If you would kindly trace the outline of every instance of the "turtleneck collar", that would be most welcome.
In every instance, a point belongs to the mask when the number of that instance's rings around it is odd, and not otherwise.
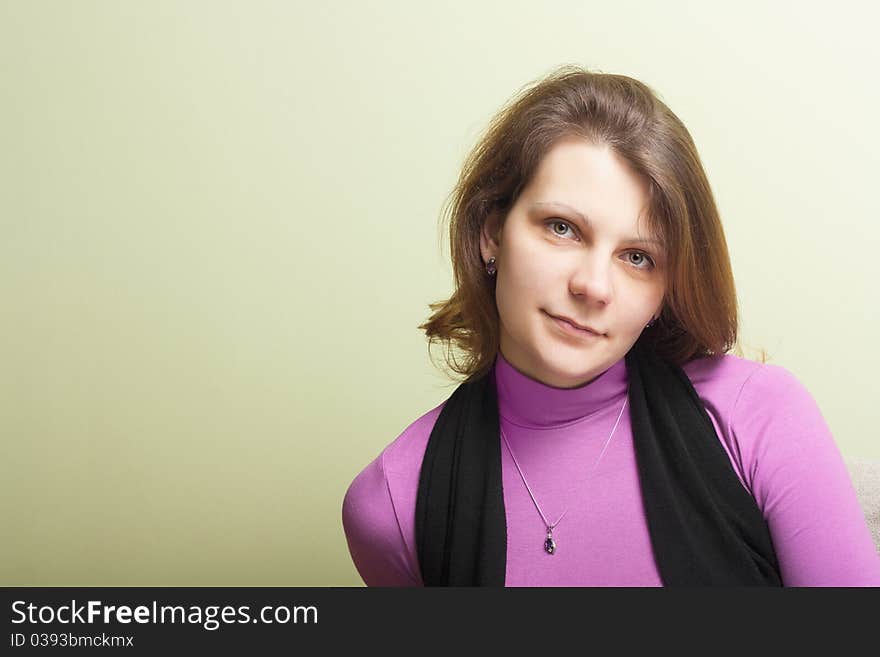
[[[534,428],[552,428],[576,422],[617,402],[621,403],[627,392],[628,376],[625,359],[622,357],[591,382],[575,388],[566,389],[553,387],[531,378],[518,370],[498,351],[494,371],[500,415],[506,420],[522,426]]]

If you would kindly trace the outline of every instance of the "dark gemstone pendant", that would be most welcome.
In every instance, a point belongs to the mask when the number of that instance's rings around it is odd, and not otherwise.
[[[556,545],[551,535],[548,535],[544,543],[544,547],[545,551],[549,554],[554,554],[556,547]]]

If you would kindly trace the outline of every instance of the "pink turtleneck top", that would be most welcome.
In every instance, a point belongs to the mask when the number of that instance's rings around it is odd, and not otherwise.
[[[628,407],[620,413],[627,395],[628,376],[624,357],[587,385],[567,390],[549,386],[520,373],[499,353],[492,372],[498,395],[500,425],[508,443],[501,442],[503,492],[508,536],[505,586],[662,586],[652,550],[642,503]],[[756,362],[729,354],[694,360],[682,366],[705,406],[740,481],[753,496],[769,526],[785,586],[880,586],[880,558],[839,449],[813,397],[794,375],[781,366]],[[414,421],[356,476],[346,492],[342,507],[342,521],[351,557],[364,582],[370,586],[422,586],[415,539],[415,509],[420,469],[427,442],[445,401]],[[546,527],[524,483],[523,476],[550,524],[566,513],[554,531],[555,554],[543,551]],[[522,471],[522,477],[511,457],[511,450]]]

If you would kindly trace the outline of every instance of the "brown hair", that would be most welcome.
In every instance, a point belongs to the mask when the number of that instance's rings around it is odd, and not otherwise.
[[[737,339],[738,311],[734,280],[724,233],[713,195],[693,140],[683,124],[646,84],[627,76],[592,72],[575,65],[565,65],[523,89],[493,118],[487,130],[466,159],[457,183],[446,201],[444,216],[450,220],[450,241],[455,287],[450,299],[428,305],[433,313],[419,328],[426,332],[429,344],[444,343],[448,367],[470,381],[484,375],[493,364],[499,347],[499,320],[495,298],[495,280],[487,275],[480,251],[480,233],[486,221],[495,233],[502,228],[508,212],[535,172],[542,158],[560,138],[575,135],[598,145],[607,145],[650,183],[646,221],[665,247],[667,258],[667,291],[659,320],[644,333],[659,356],[679,365],[696,358],[726,353],[733,347],[742,355]],[[463,350],[464,360],[459,362],[453,347]]]

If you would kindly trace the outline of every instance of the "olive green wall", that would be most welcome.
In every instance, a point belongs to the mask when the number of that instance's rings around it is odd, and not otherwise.
[[[794,372],[814,394],[845,455],[879,457],[875,338],[880,332],[876,287],[880,205],[876,189],[879,157],[876,14],[865,2],[513,2],[17,1],[0,1],[0,323],[0,431],[2,435],[0,584],[14,585],[360,585],[341,529],[340,504],[350,480],[409,423],[447,397],[452,386],[431,364],[418,325],[452,286],[447,246],[438,246],[439,211],[467,151],[494,112],[521,87],[564,62],[637,77],[653,87],[689,127],[700,151],[723,215],[740,297],[743,341]]]

